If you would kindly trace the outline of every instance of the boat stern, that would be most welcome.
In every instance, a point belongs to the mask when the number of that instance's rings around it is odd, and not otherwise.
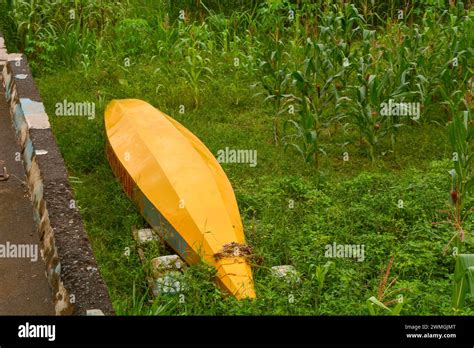
[[[251,267],[245,257],[225,257],[216,261],[215,268],[216,266],[219,284],[233,295],[239,300],[252,298],[256,297]]]

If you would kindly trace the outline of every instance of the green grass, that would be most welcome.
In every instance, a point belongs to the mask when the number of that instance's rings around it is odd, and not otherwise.
[[[472,107],[472,49],[472,9],[468,20],[462,21],[463,9],[450,7],[450,18],[441,14],[445,6],[416,5],[406,22],[395,22],[389,17],[399,6],[380,4],[364,9],[366,23],[359,21],[355,10],[334,0],[335,7],[302,3],[295,13],[299,20],[291,24],[286,20],[288,4],[282,1],[251,1],[266,4],[244,12],[227,7],[224,14],[219,11],[219,1],[208,2],[210,12],[188,1],[170,4],[136,0],[120,4],[87,2],[76,9],[81,22],[68,23],[69,4],[55,8],[39,3],[36,16],[20,1],[14,18],[1,24],[3,29],[28,55],[54,131],[71,177],[76,196],[101,271],[118,314],[173,315],[293,315],[369,315],[367,300],[376,294],[383,271],[394,255],[391,277],[398,277],[393,289],[400,289],[405,299],[402,315],[452,315],[451,301],[454,258],[442,252],[454,232],[446,225],[432,224],[447,218],[439,211],[447,208],[449,197],[452,152],[445,125],[457,111]],[[222,293],[214,283],[214,270],[203,264],[189,267],[184,274],[188,286],[183,303],[178,296],[164,295],[152,300],[145,280],[148,265],[141,265],[131,231],[133,226],[146,227],[145,221],[122,191],[106,160],[103,114],[110,99],[140,98],[180,121],[207,145],[213,154],[225,148],[258,150],[258,165],[222,164],[235,190],[248,243],[263,261],[253,266],[257,296],[255,301],[238,301]],[[262,83],[276,77],[276,83],[267,92],[310,97],[310,111],[317,110],[322,120],[316,125],[310,122],[303,127],[308,137],[316,126],[318,147],[327,154],[318,156],[319,168],[291,148],[285,149],[286,140],[311,147],[313,138],[291,138],[283,131],[280,145],[275,145],[273,125],[278,107],[265,99]],[[397,89],[404,101],[423,101],[424,111],[419,123],[401,120],[395,144],[391,142],[393,120],[377,118],[364,109],[339,108],[338,97],[350,97],[353,106],[359,89],[372,73],[378,75],[379,91],[370,87],[358,102],[376,109],[380,101],[388,99]],[[55,103],[93,101],[96,105],[96,118],[55,116]],[[365,261],[325,257],[326,244],[364,244]],[[272,278],[270,267],[287,263],[296,267],[302,282],[290,284]],[[342,68],[342,57],[347,55],[350,63],[343,77],[328,84],[328,99],[319,98],[317,85],[322,85]],[[305,71],[303,84],[282,84],[280,70],[289,77],[315,63],[314,70]],[[274,61],[274,77],[265,74],[261,62],[269,61],[276,47],[282,50]],[[185,23],[174,21],[181,4],[191,16]],[[172,252],[160,245],[150,249],[148,257]],[[187,64],[186,56],[194,52],[202,58],[202,64]],[[361,42],[365,30],[377,30],[374,41]],[[468,232],[464,247],[466,253],[474,251],[472,236]],[[450,68],[454,52],[461,52],[459,69]],[[462,314],[473,314],[473,299],[468,297]],[[284,111],[277,117],[280,128],[291,116]],[[314,46],[305,51],[306,36],[325,47]],[[334,262],[322,282],[321,271],[329,260]],[[356,19],[360,30],[354,32],[347,23]],[[293,98],[285,95],[280,106],[287,107]],[[465,231],[472,231],[472,218],[465,220]],[[238,70],[233,66],[236,56],[241,61]],[[311,122],[311,111],[300,114]],[[131,67],[124,66],[124,59],[130,58]],[[343,13],[345,21],[334,19]],[[295,122],[305,123],[294,114]],[[184,70],[195,73],[191,79]],[[381,131],[374,130],[381,120]],[[361,58],[367,66],[358,66]],[[321,26],[315,31],[314,20]],[[346,152],[350,160],[342,160]],[[244,2],[234,4],[238,9]]]
[[[254,168],[244,164],[223,164],[224,168],[233,185],[241,211],[248,243],[264,258],[263,264],[254,267],[258,300],[238,302],[221,294],[212,281],[212,271],[201,265],[190,268],[186,274],[190,288],[186,294],[185,304],[179,303],[178,297],[164,296],[155,300],[161,314],[342,314],[367,315],[365,300],[376,292],[381,271],[391,256],[395,255],[394,273],[400,278],[397,286],[410,289],[404,293],[407,301],[402,314],[450,314],[452,259],[441,252],[452,232],[445,228],[433,228],[430,224],[443,218],[436,210],[443,209],[448,198],[449,149],[444,128],[430,124],[404,128],[397,143],[396,155],[389,153],[373,164],[357,144],[334,148],[323,158],[319,180],[299,156],[274,145],[268,106],[264,106],[249,93],[243,97],[239,108],[233,105],[234,95],[219,87],[227,84],[230,78],[220,75],[209,85],[201,108],[181,114],[177,111],[179,103],[192,103],[192,92],[183,84],[176,84],[171,76],[157,75],[150,78],[147,72],[155,68],[148,65],[136,67],[133,76],[117,71],[97,71],[90,74],[109,78],[78,78],[78,71],[61,71],[37,79],[57,139],[71,176],[79,177],[81,183],[73,185],[101,272],[109,287],[111,296],[120,313],[150,313],[149,303],[136,300],[146,296],[145,274],[137,255],[131,232],[131,226],[146,225],[113,176],[106,159],[104,149],[103,109],[110,98],[141,97],[176,118],[201,138],[213,153],[227,146],[231,148],[258,149],[258,165]],[[320,300],[316,299],[314,266],[325,264],[324,246],[333,242],[344,244],[365,244],[366,260],[360,263],[353,260],[333,259],[337,267],[329,272]],[[54,104],[66,98],[70,101],[96,101],[99,94],[107,97],[100,105],[95,120],[54,116]],[[300,273],[303,282],[297,286],[287,285],[273,279],[269,272],[270,266],[292,263]],[[164,85],[157,96],[154,87],[157,80]],[[116,78],[129,78],[126,86],[119,85]],[[341,160],[344,150],[350,154],[348,163]],[[396,202],[403,198],[405,209],[399,209]],[[123,256],[126,246],[132,249],[130,257]],[[294,209],[289,209],[289,199],[295,202]],[[296,298],[293,304],[288,299],[290,293]],[[332,141],[343,143],[336,136]]]

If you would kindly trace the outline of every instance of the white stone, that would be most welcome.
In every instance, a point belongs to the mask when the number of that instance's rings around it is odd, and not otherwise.
[[[152,272],[155,278],[158,278],[166,273],[174,271],[179,271],[183,269],[184,265],[183,261],[181,259],[178,255],[168,255],[164,256],[157,257],[151,260]]]
[[[185,286],[183,282],[183,275],[179,272],[170,272],[165,275],[156,279],[155,280],[153,288],[153,293],[156,297],[161,294],[176,294],[185,291]]]
[[[158,239],[154,234],[152,229],[146,228],[148,229],[142,229],[138,230],[137,235],[137,241],[139,244],[143,244],[149,242],[154,241]]]
[[[87,310],[86,313],[87,316],[104,316],[104,312],[103,314],[102,310],[98,309],[89,309],[91,310]]]
[[[296,270],[294,266],[290,265],[281,265],[279,266],[275,266],[271,267],[271,271],[272,275],[278,278],[286,280],[288,282],[300,282],[300,279]]]

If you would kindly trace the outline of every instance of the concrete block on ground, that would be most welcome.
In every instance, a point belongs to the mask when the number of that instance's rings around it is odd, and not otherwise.
[[[149,242],[156,241],[158,240],[157,236],[154,233],[152,229],[147,228],[145,229],[141,229],[136,232],[136,238],[135,236],[136,241],[140,244],[145,244]]]
[[[157,279],[165,275],[170,272],[177,272],[181,271],[184,267],[184,263],[181,258],[177,255],[168,255],[164,256],[157,257],[151,260],[152,273],[154,278]]]
[[[153,285],[152,290],[154,297],[163,294],[178,294],[185,291],[185,285],[183,281],[183,277],[184,278],[182,273],[176,271],[172,271],[163,276],[156,278]]]
[[[184,269],[185,265],[183,260],[177,255],[168,255],[157,257],[151,260],[151,271],[153,278],[152,291],[155,297],[161,294],[179,294],[185,290],[184,277],[181,271]]]

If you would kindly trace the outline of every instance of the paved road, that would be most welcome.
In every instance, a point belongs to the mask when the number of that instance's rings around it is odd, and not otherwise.
[[[39,245],[39,239],[33,218],[33,209],[25,182],[25,173],[22,163],[15,160],[15,154],[20,151],[11,122],[7,105],[4,98],[5,90],[0,86],[0,169],[0,176],[5,166],[11,177],[6,181],[0,181],[0,315],[55,315],[51,297],[51,292],[45,274],[45,266],[41,257]],[[24,257],[12,257],[15,250]]]

